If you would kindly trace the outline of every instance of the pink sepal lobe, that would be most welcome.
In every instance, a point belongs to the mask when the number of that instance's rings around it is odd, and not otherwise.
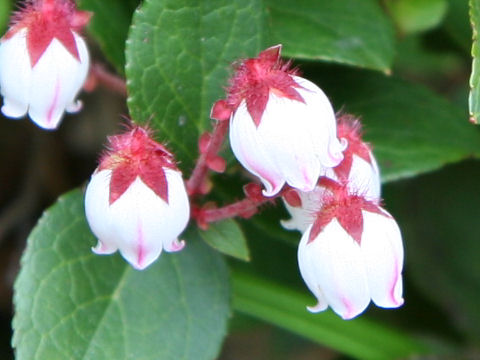
[[[210,118],[220,121],[228,120],[231,116],[232,110],[227,103],[226,100],[220,100],[216,102],[215,102],[211,109]]]
[[[324,196],[322,209],[317,213],[315,221],[310,232],[308,243],[313,242],[322,231],[333,219],[337,219],[338,223],[360,246],[363,232],[363,216],[362,211],[372,212],[387,217],[391,217],[381,209],[379,205],[358,195],[349,193],[346,184],[343,185],[336,182],[337,186],[328,186],[329,192]],[[328,184],[334,180],[328,179]]]
[[[234,76],[230,81],[230,85],[227,91],[228,95],[226,101],[227,107],[231,109],[236,110],[242,101],[246,102],[247,109],[252,119],[257,127],[260,125],[263,114],[265,110],[271,93],[273,93],[277,96],[286,98],[297,101],[305,102],[297,90],[302,87],[294,81],[293,75],[297,75],[297,69],[290,69],[290,62],[282,62],[280,57],[281,51],[281,45],[276,45],[261,52],[257,57],[244,60],[236,67]]]
[[[110,149],[103,155],[99,166],[99,170],[107,169],[112,170],[112,174],[110,182],[110,188],[109,201],[111,205],[127,190],[134,180],[138,177],[158,196],[168,203],[168,185],[165,172],[165,169],[173,169],[178,171],[171,153],[166,150],[164,146],[158,143],[150,137],[150,132],[147,128],[143,128],[138,126],[133,126],[130,130],[123,134],[109,137],[109,145]]]
[[[283,195],[282,195],[284,199],[290,206],[295,207],[301,207],[302,205],[302,201],[296,189],[288,189],[283,192]]]

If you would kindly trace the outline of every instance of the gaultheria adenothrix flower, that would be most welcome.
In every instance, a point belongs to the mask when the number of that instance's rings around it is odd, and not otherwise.
[[[334,168],[328,169],[324,175],[347,185],[350,193],[360,195],[369,200],[378,203],[380,199],[381,185],[379,169],[376,161],[368,144],[362,141],[361,134],[361,124],[359,120],[348,114],[344,114],[338,118],[337,131],[338,137],[348,145],[343,152],[344,157],[340,164]],[[282,196],[286,209],[291,214],[291,219],[282,221],[282,226],[287,229],[292,230],[298,230],[303,233],[307,228],[314,221],[315,215],[321,207],[321,201],[325,189],[321,186],[317,184],[314,190],[309,192],[305,192],[293,189],[288,191]]]
[[[168,252],[180,251],[184,246],[184,242],[177,239],[188,223],[190,214],[189,202],[181,172],[177,168],[172,155],[166,148],[152,139],[147,129],[135,126],[129,131],[120,135],[109,137],[109,150],[102,158],[87,187],[85,198],[85,209],[88,222],[93,233],[98,239],[98,245],[92,250],[98,254],[111,254],[118,250],[127,261],[136,269],[144,269],[158,258],[164,248]]]
[[[89,56],[85,42],[78,34],[81,28],[86,25],[90,17],[89,13],[77,11],[73,2],[69,0],[32,0],[26,2],[24,8],[14,15],[12,25],[9,30],[0,41],[0,90],[3,97],[2,113],[7,117],[20,118],[28,113],[31,119],[39,126],[45,129],[55,129],[59,124],[64,112],[78,112],[81,107],[81,102],[74,100],[87,78],[89,63]]]
[[[281,44],[262,51],[257,57],[242,61],[236,68],[227,91],[227,98],[214,104],[211,117],[218,120],[230,119],[230,127],[229,134],[231,147],[237,159],[251,173],[259,177],[265,187],[264,196],[275,196],[287,182],[291,187],[306,191],[313,190],[320,175],[324,173],[326,167],[333,167],[339,164],[343,157],[342,153],[343,147],[336,136],[336,121],[332,106],[323,91],[311,82],[297,75],[297,71],[289,69],[289,63],[283,63],[280,57]]]
[[[347,187],[339,184],[323,199],[323,205],[314,223],[307,228],[300,241],[298,252],[298,261],[301,274],[310,291],[314,294],[318,302],[316,306],[307,308],[312,312],[324,311],[329,306],[344,319],[351,319],[363,312],[371,300],[378,306],[386,308],[394,308],[403,305],[402,290],[403,249],[401,234],[397,224],[390,214],[375,203],[368,200],[361,196],[349,194]]]

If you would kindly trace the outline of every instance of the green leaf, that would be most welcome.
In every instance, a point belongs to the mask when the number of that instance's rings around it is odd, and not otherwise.
[[[473,32],[472,54],[473,60],[470,81],[469,109],[470,115],[470,121],[479,125],[480,121],[479,119],[480,113],[480,63],[480,40],[479,36],[480,18],[480,0],[470,0],[470,16]]]
[[[371,0],[358,1],[354,0],[319,1],[301,0],[297,1],[285,0],[267,0],[266,4],[271,34],[269,46],[276,43],[282,43],[284,47],[284,55],[304,59],[317,59],[348,64],[388,72],[392,64],[394,52],[394,33],[392,24],[382,11],[377,1]]]
[[[78,3],[79,8],[90,11],[94,13],[91,22],[88,27],[89,32],[93,35],[100,45],[104,54],[112,63],[121,74],[124,71],[125,57],[124,53],[125,43],[133,12],[141,0],[79,0]]]
[[[480,314],[478,306],[478,294],[480,294],[480,263],[478,257],[480,250],[480,223],[478,219],[478,211],[480,200],[478,193],[478,180],[480,176],[480,163],[474,160],[453,165],[439,171],[407,181],[393,184],[386,191],[388,206],[401,226],[407,252],[406,261],[407,274],[412,278],[425,297],[442,308],[452,324],[465,336],[478,345],[480,337]]]
[[[308,312],[304,306],[312,304],[314,300],[310,297],[289,288],[248,274],[244,272],[236,271],[233,275],[234,299],[233,305],[235,310],[270,323],[288,330],[321,344],[358,359],[396,359],[426,352],[424,345],[414,339],[388,328],[362,318],[347,321],[343,320],[330,311],[315,315]]]
[[[449,36],[464,50],[470,52],[471,48],[472,30],[469,21],[469,0],[448,0],[448,9],[444,23],[444,27]]]
[[[3,33],[7,26],[11,13],[11,7],[12,5],[10,0],[0,0],[0,33],[4,34]]]
[[[127,63],[126,69],[127,83],[130,95],[128,104],[133,120],[138,123],[149,123],[159,131],[159,139],[167,142],[179,161],[183,170],[191,168],[197,155],[197,142],[200,134],[210,128],[209,114],[213,103],[224,96],[223,88],[226,84],[230,63],[241,56],[253,56],[261,50],[263,18],[261,2],[257,0],[217,0],[213,1],[185,0],[146,0],[140,9],[135,13],[126,51]]]
[[[209,224],[208,230],[199,230],[199,233],[203,240],[213,248],[223,253],[237,258],[246,261],[250,260],[249,252],[246,240],[238,224],[233,219],[228,219],[221,222]]]
[[[336,109],[340,109],[358,116],[363,119],[365,139],[372,144],[375,155],[379,162],[383,181],[385,182],[413,176],[425,172],[434,170],[446,164],[456,162],[466,158],[480,156],[480,134],[477,129],[466,121],[467,115],[461,109],[422,86],[372,72],[347,71],[344,69],[328,68],[317,83],[332,97]]]
[[[15,284],[14,346],[18,360],[73,359],[117,360],[126,359],[190,359],[194,360],[214,358],[218,353],[226,328],[226,322],[229,315],[229,297],[228,272],[222,257],[198,239],[194,231],[183,234],[187,241],[187,249],[175,254],[162,254],[159,260],[146,270],[138,271],[129,266],[119,255],[102,256],[94,255],[89,248],[96,243],[84,219],[83,194],[77,190],[63,197],[46,212],[28,239],[27,249],[22,259],[22,268]]]
[[[148,123],[158,131],[159,140],[167,141],[179,160],[182,170],[190,170],[197,155],[197,143],[199,135],[210,128],[209,112],[213,103],[223,97],[231,63],[239,58],[255,56],[259,51],[278,42],[284,42],[284,55],[302,58],[327,60],[387,71],[391,65],[393,54],[393,32],[390,24],[375,1],[370,0],[359,3],[352,0],[345,0],[333,2],[285,1],[270,1],[265,4],[259,0],[217,0],[208,2],[197,0],[146,0],[134,16],[126,50],[127,64],[126,68],[127,84],[130,96],[128,104],[132,118],[138,123]]]
[[[405,34],[409,34],[429,30],[439,25],[443,19],[447,11],[448,4],[447,0],[387,0],[385,3],[388,9],[396,23],[400,31]]]

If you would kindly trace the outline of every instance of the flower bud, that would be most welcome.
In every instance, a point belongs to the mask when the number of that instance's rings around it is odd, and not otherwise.
[[[328,171],[326,175],[337,181],[346,182],[350,193],[361,195],[369,200],[378,201],[381,194],[381,185],[380,172],[376,161],[370,146],[362,140],[361,125],[360,121],[351,115],[345,114],[338,117],[337,136],[348,145],[343,153],[344,157],[338,166]]]
[[[89,66],[89,56],[85,42],[78,34],[79,30],[87,23],[90,17],[89,13],[77,11],[73,2],[69,0],[34,0],[26,4],[24,9],[17,13],[9,30],[0,41],[0,89],[3,100],[2,112],[5,116],[13,118],[20,118],[28,114],[37,125],[45,129],[53,129],[57,128],[65,111],[72,113],[81,110],[81,102],[74,100],[86,80]]]
[[[109,138],[110,149],[102,158],[87,187],[85,198],[85,208],[87,220],[93,233],[98,239],[98,245],[91,250],[98,254],[111,254],[118,250],[125,259],[136,269],[144,269],[159,257],[163,249],[169,252],[178,251],[184,247],[184,242],[177,240],[178,235],[185,229],[190,217],[189,201],[181,173],[175,165],[172,155],[160,144],[151,139],[148,130],[140,127],[135,127],[126,133]]]
[[[258,57],[245,60],[238,65],[227,93],[227,99],[218,101],[212,109],[212,117],[220,120],[225,119],[230,113],[230,129],[229,136],[232,149],[239,162],[250,172],[259,177],[265,187],[264,196],[274,196],[279,192],[285,183],[302,191],[311,191],[326,168],[337,166],[343,158],[342,152],[343,148],[336,136],[336,123],[334,111],[328,99],[321,89],[311,82],[297,75],[297,71],[289,69],[289,64],[282,63],[280,56],[281,44],[261,52]]]
[[[344,186],[336,190],[333,196],[325,198],[322,209],[317,215],[315,222],[307,228],[301,239],[298,250],[298,261],[301,274],[310,291],[314,294],[318,302],[316,306],[307,308],[312,312],[324,311],[329,306],[344,319],[352,319],[365,310],[371,299],[378,307],[393,308],[403,305],[402,290],[403,247],[400,231],[397,224],[390,214],[376,204],[360,196],[349,194]]]

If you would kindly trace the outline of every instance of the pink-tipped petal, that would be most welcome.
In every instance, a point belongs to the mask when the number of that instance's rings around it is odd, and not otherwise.
[[[388,308],[393,308],[401,306],[404,301],[402,296],[403,286],[402,282],[403,250],[401,234],[397,224],[393,218],[384,216],[377,214],[363,211],[364,217],[364,232],[362,239],[361,251],[364,259],[367,272],[369,286],[372,299],[377,306]]]
[[[83,102],[80,100],[76,100],[67,105],[66,108],[66,112],[71,113],[76,113],[82,110],[83,106]]]
[[[109,244],[99,241],[95,247],[92,247],[92,252],[99,255],[105,255],[112,254],[118,250],[118,249],[114,244],[110,243]]]
[[[165,245],[164,247],[165,251],[170,252],[177,252],[182,250],[185,246],[185,241],[183,240],[174,239],[171,243]]]
[[[312,313],[316,313],[324,311],[328,308],[328,304],[323,298],[320,302],[320,299],[315,306],[307,306],[307,310]]]

